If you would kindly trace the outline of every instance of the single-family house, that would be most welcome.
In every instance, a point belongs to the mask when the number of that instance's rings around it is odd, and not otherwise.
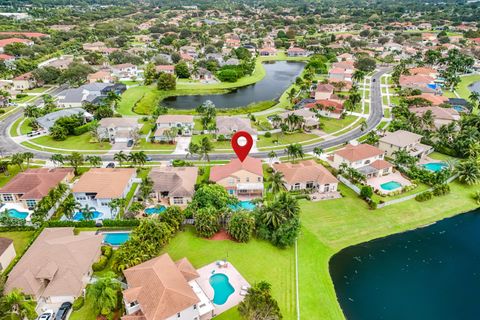
[[[419,95],[409,97],[408,99],[422,98],[431,103],[432,106],[439,106],[443,104],[448,103],[449,99],[449,98],[446,97],[441,95],[430,93],[426,93],[424,92]]]
[[[59,93],[57,103],[61,107],[68,108],[79,107],[83,107],[84,103],[98,104],[102,102],[107,97],[108,93],[112,91],[118,94],[123,93],[126,89],[126,85],[120,83],[116,84],[106,83],[94,82],[92,83],[86,84],[76,88],[67,89]]]
[[[99,42],[89,43],[84,43],[82,46],[84,51],[96,52],[100,52],[103,51],[107,48],[105,43],[103,42],[97,41]]]
[[[317,128],[319,125],[319,120],[315,112],[311,111],[311,109],[307,108],[300,108],[302,109],[298,109],[291,111],[287,111],[279,115],[283,120],[287,119],[290,115],[293,115],[298,116],[302,118],[304,122],[303,124],[305,128]]]
[[[136,130],[140,127],[136,118],[122,118],[112,117],[110,118],[104,118],[99,121],[99,128],[100,138],[106,140],[108,139],[110,143],[124,143],[131,139],[134,132]]]
[[[340,68],[334,68],[330,69],[328,74],[329,76],[329,81],[334,82],[343,82],[348,83],[346,82],[351,82],[352,80],[353,71],[348,69]]]
[[[205,82],[209,82],[214,80],[215,79],[213,73],[208,70],[204,68],[198,68],[198,71],[193,74],[191,76],[193,80]]]
[[[32,168],[19,173],[14,177],[4,186],[0,190],[0,197],[2,202],[15,204],[23,208],[31,210],[35,208],[36,204],[48,194],[50,190],[54,189],[61,183],[68,183],[74,178],[74,170],[71,168],[55,168],[51,169],[47,168]]]
[[[263,180],[262,160],[246,156],[243,162],[236,158],[232,159],[228,164],[215,166],[211,168],[210,175],[210,180],[224,187],[228,193],[242,199],[262,198],[264,189]]]
[[[379,139],[378,146],[381,150],[385,151],[385,155],[392,158],[395,152],[403,150],[412,156],[420,158],[427,155],[433,151],[433,147],[420,143],[422,136],[414,133],[403,130],[398,130],[394,132],[389,132]]]
[[[156,141],[167,141],[171,138],[165,134],[167,130],[174,128],[177,130],[177,135],[182,136],[191,136],[193,132],[194,124],[194,117],[190,115],[160,115],[156,121],[156,130],[153,136]]]
[[[404,89],[406,88],[417,89],[421,90],[422,92],[431,93],[437,93],[440,89],[438,85],[434,83],[434,78],[430,76],[426,75],[422,75],[401,75],[399,81],[400,86]]]
[[[198,167],[154,167],[149,174],[150,179],[153,181],[153,189],[154,197],[158,203],[164,201],[169,205],[173,205],[186,206],[191,200],[195,192],[195,185],[198,173]]]
[[[438,75],[438,71],[432,68],[428,67],[416,67],[408,69],[410,75],[417,75],[428,76],[434,79],[436,79]]]
[[[306,103],[303,107],[311,109],[316,109],[317,113],[322,116],[330,118],[339,119],[344,111],[344,106],[342,102],[338,100],[333,100],[321,99],[319,100],[315,100],[311,102]]]
[[[348,145],[344,148],[335,152],[333,157],[332,165],[338,169],[344,164],[348,167],[355,169],[366,176],[367,178],[383,176],[393,172],[393,165],[384,160],[384,151],[368,144],[361,144],[357,145]]]
[[[6,39],[0,39],[0,53],[3,53],[5,49],[6,46],[12,44],[17,43],[21,43],[27,46],[31,46],[35,43],[32,40],[20,38],[10,38]]]
[[[139,72],[136,65],[129,63],[123,63],[125,64],[121,64],[113,65],[111,67],[112,75],[117,78],[121,80],[125,80],[132,79],[138,77]]]
[[[155,71],[158,73],[165,73],[169,74],[174,75],[175,66],[173,65],[158,65],[156,66],[155,67]]]
[[[59,118],[66,117],[74,115],[80,115],[84,120],[84,122],[88,122],[94,119],[93,115],[89,113],[82,108],[66,108],[68,109],[63,109],[53,112],[47,114],[43,116],[36,119],[39,126],[45,130],[49,130],[55,123]]]
[[[112,210],[110,203],[115,199],[125,198],[136,180],[136,170],[133,168],[92,168],[81,176],[79,180],[73,185],[72,193],[76,201],[83,207],[88,206],[93,207],[95,211],[100,212],[96,219],[109,219],[115,217],[118,210]]]
[[[217,134],[222,135],[226,137],[230,137],[234,134],[239,131],[247,131],[256,141],[257,131],[251,127],[250,119],[231,116],[216,116],[216,122]]]
[[[196,270],[186,258],[174,262],[169,255],[166,253],[157,257],[123,271],[128,287],[122,292],[126,315],[120,319],[125,320],[190,320],[211,319],[214,315],[215,307],[196,281],[200,276]]]
[[[355,61],[355,57],[352,54],[348,53],[344,53],[337,56],[338,61],[342,61],[353,62]]]
[[[316,88],[312,95],[315,100],[323,100],[323,99],[327,100],[331,98],[334,92],[335,88],[334,86],[330,84],[326,84],[318,83]]]
[[[296,163],[283,163],[273,164],[274,170],[282,173],[284,177],[284,185],[286,189],[290,191],[299,190],[312,190],[313,192],[324,193],[331,193],[337,191],[338,181],[325,167],[312,160],[306,160]]]
[[[103,83],[113,83],[115,80],[115,78],[110,70],[106,69],[102,69],[88,75],[87,79],[89,83],[94,83],[98,82]]]
[[[44,62],[39,64],[39,67],[52,67],[60,70],[64,70],[68,68],[73,62],[74,60],[72,56],[63,56],[65,57],[53,58],[48,60]]]
[[[73,227],[66,228],[47,228],[42,231],[11,271],[5,285],[5,291],[10,292],[16,288],[37,299],[37,310],[48,309],[50,305],[57,307],[64,302],[72,302],[76,298],[82,295],[85,287],[91,279],[92,271],[92,264],[97,261],[101,254],[102,235],[89,232],[81,232],[76,236]]]
[[[37,86],[37,82],[35,78],[31,72],[28,72],[13,78],[13,89],[17,91],[22,91],[31,89],[36,87]]]
[[[266,47],[259,49],[259,55],[262,56],[275,56],[277,53],[277,49],[273,47]]]
[[[456,109],[450,108],[445,108],[433,106],[431,107],[427,107],[409,108],[409,111],[415,114],[420,117],[428,111],[431,111],[432,115],[434,118],[434,124],[437,129],[443,125],[447,125],[454,121],[460,120],[460,115]]]
[[[13,244],[13,240],[9,238],[0,237],[0,273],[2,273],[10,264],[15,258],[16,256],[16,252]]]
[[[304,57],[308,56],[308,51],[302,48],[296,47],[290,47],[287,51],[287,55],[290,57]]]

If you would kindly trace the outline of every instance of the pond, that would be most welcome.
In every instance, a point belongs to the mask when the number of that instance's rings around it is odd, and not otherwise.
[[[480,310],[478,299],[480,293],[480,210],[443,220],[430,226],[357,245],[344,249],[333,257],[330,262],[330,270],[339,302],[347,319],[386,319],[390,320],[419,319],[427,320],[478,319]]]
[[[182,109],[191,109],[195,108],[210,99],[218,108],[234,108],[248,105],[252,103],[257,102],[278,99],[285,90],[295,81],[296,77],[300,75],[305,65],[303,62],[276,61],[262,64],[266,71],[265,77],[257,83],[236,89],[224,94],[197,95],[174,96],[165,98],[161,103],[169,108]]]
[[[480,81],[476,82],[470,85],[469,88],[470,90],[475,92],[480,93]]]

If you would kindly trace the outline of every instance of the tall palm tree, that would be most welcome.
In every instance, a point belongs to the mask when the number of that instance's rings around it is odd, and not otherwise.
[[[24,152],[23,155],[23,157],[26,162],[26,168],[29,169],[30,163],[33,158],[34,158],[34,154],[31,152]]]
[[[114,154],[113,159],[118,162],[120,167],[122,167],[123,162],[124,162],[128,160],[128,156],[122,151],[119,152]]]
[[[18,166],[21,171],[23,171],[24,155],[21,153],[16,153],[12,155],[10,162],[13,164]]]
[[[284,191],[278,193],[275,198],[275,202],[280,206],[282,207],[282,211],[285,216],[287,219],[296,216],[300,213],[300,207],[298,202],[296,198],[289,193]]]
[[[192,142],[190,142],[188,148],[186,149],[187,153],[185,157],[188,158],[188,157],[192,157],[196,154],[198,154],[200,148],[198,147],[200,146]]]
[[[320,147],[316,147],[313,149],[313,153],[318,157],[319,157],[323,154],[324,150]]]
[[[101,165],[102,161],[101,157],[97,156],[87,156],[86,159],[87,163],[88,161],[92,167],[99,167]]]
[[[357,70],[353,73],[352,77],[352,81],[353,80],[357,83],[363,81],[366,75],[367,74],[363,71],[361,70]]]
[[[82,213],[84,221],[85,220],[92,220],[94,216],[95,208],[90,206],[87,204],[83,207],[77,207],[78,210]]]
[[[119,281],[115,278],[115,274],[112,272],[107,272],[104,276],[88,286],[87,291],[87,295],[93,303],[93,307],[95,312],[99,315],[104,315],[102,316],[110,315],[116,308],[118,304],[119,291],[121,290],[121,286]]]
[[[284,189],[284,184],[285,182],[283,173],[277,171],[273,173],[267,178],[268,185],[268,189],[271,193],[275,194],[279,192]]]
[[[277,157],[277,153],[276,155],[275,150],[274,152],[273,150],[269,152],[268,156],[270,160],[270,162],[274,162],[272,161]]]
[[[210,162],[209,152],[213,151],[213,146],[211,142],[208,137],[203,137],[199,145],[199,151],[198,151],[201,158],[202,159],[206,158],[208,163],[209,162]]]
[[[60,154],[54,154],[51,156],[51,160],[54,164],[56,166],[60,164],[64,165],[65,159],[64,155]]]
[[[472,185],[478,183],[479,180],[480,182],[480,169],[478,161],[474,159],[468,159],[458,163],[456,167],[456,171],[459,175],[458,178],[460,182],[465,183],[468,185]]]
[[[62,211],[64,215],[68,220],[71,220],[73,217],[77,208],[78,208],[78,205],[73,196],[74,195],[69,195],[63,202],[60,206],[61,213]]]
[[[13,319],[11,320],[20,319],[25,319],[32,320],[36,319],[37,315],[35,309],[36,304],[34,300],[28,299],[26,298],[25,294],[18,289],[13,289],[11,292],[6,294],[0,298],[0,312],[2,319]]]

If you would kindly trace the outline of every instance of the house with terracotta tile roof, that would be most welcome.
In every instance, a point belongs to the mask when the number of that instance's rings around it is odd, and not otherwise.
[[[355,169],[366,176],[368,178],[387,175],[393,172],[393,165],[384,160],[384,151],[378,148],[368,144],[351,145],[349,144],[344,148],[335,152],[333,156],[332,166],[338,169],[344,164],[351,168]]]
[[[60,304],[67,301],[72,302],[76,298],[82,295],[85,287],[91,279],[92,271],[91,267],[101,254],[102,235],[91,232],[81,232],[76,236],[73,227],[67,228],[45,228],[9,273],[5,286],[5,291],[10,292],[16,288],[21,289],[26,294],[31,296],[37,300],[37,310],[53,308],[58,308]]]
[[[2,53],[4,52],[5,46],[10,45],[8,44],[20,43],[24,44],[28,46],[32,46],[34,43],[34,42],[28,39],[18,38],[10,38],[6,39],[0,39],[0,53]]]
[[[54,189],[61,183],[68,183],[74,178],[74,172],[73,168],[56,168],[52,169],[44,168],[37,168],[28,170],[19,173],[4,186],[0,190],[0,199],[5,203],[16,204],[26,209],[31,210],[35,208],[36,204],[48,194],[50,190]]]
[[[321,99],[305,104],[304,107],[310,109],[316,109],[318,113],[322,116],[336,119],[340,119],[341,116],[344,111],[344,106],[342,102],[338,100]]]
[[[72,193],[76,201],[83,207],[87,206],[95,208],[93,209],[100,213],[99,219],[109,219],[115,217],[117,212],[111,210],[109,205],[112,200],[126,197],[136,179],[136,170],[133,168],[92,168],[81,176],[73,186]]]
[[[431,106],[439,106],[443,104],[448,103],[449,100],[450,99],[446,97],[441,95],[430,93],[425,93],[425,92],[419,95],[409,97],[408,99],[420,98],[424,99],[428,101],[433,105]]]
[[[431,77],[435,79],[438,75],[438,71],[432,68],[426,67],[414,67],[416,68],[411,68],[408,70],[411,76],[412,75],[420,75],[427,76]]]
[[[173,65],[158,65],[156,66],[155,67],[155,71],[158,73],[165,73],[173,75],[174,74],[175,66]]]
[[[32,73],[28,72],[18,76],[14,78],[12,82],[13,84],[13,89],[17,91],[21,91],[31,89],[36,87],[37,86],[37,82]]]
[[[195,186],[198,174],[198,167],[153,167],[149,174],[150,179],[153,181],[153,189],[154,197],[157,202],[161,202],[165,201],[167,204],[172,205],[186,206],[191,200],[195,192]]]
[[[334,86],[330,84],[326,84],[318,83],[318,84],[315,90],[312,95],[315,100],[328,99],[330,99],[332,96],[334,92],[335,88]]]
[[[285,181],[284,185],[286,189],[290,191],[299,190],[309,190],[320,193],[329,193],[337,191],[338,181],[325,167],[312,160],[304,160],[297,163],[283,163],[273,164],[274,170],[282,173]]]
[[[415,114],[420,117],[424,115],[426,112],[431,111],[432,115],[434,118],[434,124],[437,129],[443,125],[447,125],[455,121],[460,120],[460,115],[456,109],[450,108],[443,108],[435,106],[427,107],[409,108],[409,111]]]
[[[121,320],[188,320],[211,319],[214,315],[215,308],[196,280],[200,275],[186,258],[174,262],[166,252],[165,254],[123,271],[128,287],[122,292],[126,313]]]
[[[430,76],[426,75],[401,75],[399,81],[400,86],[404,89],[406,88],[417,89],[421,90],[422,92],[433,93],[437,93],[437,85],[434,84],[434,78]]]
[[[46,38],[50,37],[50,35],[42,33],[36,32],[31,32],[13,31],[2,31],[1,33],[0,31],[0,35],[20,36],[22,36],[30,38]]]
[[[260,159],[249,157],[247,156],[242,163],[238,158],[232,159],[228,164],[213,166],[210,172],[210,180],[224,187],[229,194],[236,196],[240,199],[248,199],[259,198],[263,196],[264,187],[263,182],[263,175],[262,162]]]
[[[91,83],[101,82],[104,83],[111,83],[115,82],[115,79],[111,71],[107,69],[102,69],[88,75],[87,78],[88,82]]]
[[[13,240],[9,238],[1,237],[0,238],[0,273],[2,273],[10,264],[16,256],[16,252],[13,244]]]
[[[389,132],[379,139],[378,146],[380,149],[385,151],[386,156],[393,157],[395,152],[403,150],[411,155],[420,158],[424,157],[435,150],[430,146],[422,144],[421,141],[422,136],[414,133],[403,130],[398,130],[394,132]]]

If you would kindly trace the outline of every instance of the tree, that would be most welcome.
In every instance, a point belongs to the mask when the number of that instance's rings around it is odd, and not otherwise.
[[[190,72],[187,64],[185,63],[187,62],[181,62],[177,64],[176,63],[174,70],[176,75],[180,78],[189,78],[190,76]]]
[[[320,147],[315,147],[313,150],[313,152],[316,156],[320,158],[320,157],[324,152],[324,150]]]
[[[279,320],[283,318],[278,304],[271,294],[271,285],[264,281],[262,281],[249,288],[244,300],[238,305],[238,310],[242,318],[249,320]]]
[[[269,152],[268,157],[271,163],[272,161],[273,163],[273,160],[277,157],[277,153],[276,155],[275,150],[274,152],[273,150]]]
[[[74,62],[64,71],[59,79],[59,83],[68,83],[71,85],[80,85],[84,83],[87,79],[88,75],[93,72],[93,68],[87,65],[78,62]]]
[[[144,74],[144,83],[145,85],[149,85],[152,84],[157,76],[156,69],[155,71],[155,66],[153,62],[149,62],[145,67]]]
[[[219,219],[219,212],[212,206],[206,206],[208,207],[201,208],[196,211],[194,215],[195,221],[195,228],[199,236],[206,238],[210,238],[218,232],[220,228]]]
[[[359,69],[359,70],[364,72],[367,73],[374,71],[376,67],[376,60],[367,56],[366,57],[362,57],[358,59],[355,63],[355,68]]]
[[[186,151],[187,151],[186,158],[191,157],[192,157],[196,154],[198,154],[199,150],[199,145],[194,143],[195,142],[190,142],[188,147]]]
[[[363,81],[366,75],[367,74],[363,71],[361,70],[357,70],[353,73],[352,77],[352,81],[353,80],[357,83]]]
[[[275,194],[279,192],[284,189],[284,184],[285,182],[283,173],[277,171],[273,173],[267,178],[268,186],[268,191],[269,191],[273,194]]]
[[[251,213],[243,210],[238,211],[234,212],[229,221],[227,227],[227,231],[231,237],[240,242],[248,242],[250,239],[254,230],[255,224],[255,219]]]
[[[20,171],[23,171],[23,165],[25,158],[23,153],[16,153],[11,156],[10,164],[11,163],[12,165],[16,165],[19,167]]]
[[[115,274],[113,272],[109,272],[102,276],[104,277],[99,278],[94,282],[87,287],[87,296],[93,303],[93,309],[97,315],[108,316],[117,308],[118,304],[118,299],[121,288],[120,282],[115,278]]]
[[[123,162],[127,161],[129,156],[122,151],[119,152],[114,154],[113,159],[118,162],[120,167],[122,167]]]
[[[304,154],[303,149],[301,145],[297,143],[297,144],[289,144],[285,150],[286,154],[287,152],[288,160],[292,159],[292,162],[296,162],[294,161],[298,158],[303,158],[304,156]]]
[[[169,74],[165,73],[161,73],[157,81],[157,86],[158,90],[175,90],[176,88],[176,79],[174,75]]]
[[[470,185],[477,184],[480,179],[480,169],[479,165],[478,160],[470,158],[461,162],[457,164],[456,171],[458,174],[458,178],[460,182]]]
[[[200,159],[207,159],[207,162],[210,162],[209,152],[213,151],[213,145],[209,139],[208,137],[203,137],[199,145],[198,153],[200,157]]]
[[[75,199],[71,193],[67,197],[60,206],[59,208],[60,210],[67,219],[70,220],[72,219],[78,206]]]
[[[371,186],[363,186],[360,191],[360,197],[363,199],[371,198],[373,194],[373,190]]]
[[[177,232],[180,228],[181,226],[184,221],[185,217],[180,207],[176,206],[170,206],[160,215],[159,216],[160,221],[167,223],[167,224],[172,228],[173,232]]]
[[[77,208],[82,215],[84,220],[92,220],[94,216],[95,208],[90,206],[87,204],[83,207],[77,206]]]
[[[56,124],[54,124],[49,130],[51,138],[57,141],[62,141],[66,139],[68,135],[68,130],[64,127],[60,125]]]
[[[0,312],[2,319],[21,320],[25,319],[32,320],[36,319],[37,315],[35,309],[36,303],[34,300],[26,298],[25,294],[18,289],[13,289],[12,291],[4,295],[0,299]]]
[[[102,160],[100,156],[88,156],[84,159],[88,162],[89,162],[92,167],[100,167],[102,163]]]
[[[63,154],[53,154],[50,159],[53,163],[56,166],[61,165],[59,164],[63,165],[65,161],[65,158]]]
[[[84,159],[83,155],[78,152],[74,152],[66,158],[69,162],[69,163],[74,169],[75,176],[79,174],[78,168],[82,165],[84,164]]]

